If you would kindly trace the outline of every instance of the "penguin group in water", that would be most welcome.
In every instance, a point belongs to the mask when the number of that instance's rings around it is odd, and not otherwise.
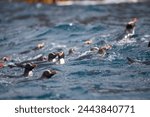
[[[34,59],[21,62],[13,62],[12,58],[9,56],[2,57],[0,60],[0,67],[1,69],[5,67],[11,67],[9,68],[16,67],[23,68],[24,70],[23,74],[19,76],[2,75],[4,76],[2,77],[11,77],[9,78],[15,77],[13,78],[22,77],[29,77],[33,75],[33,70],[42,62],[49,62],[60,65],[63,64],[65,64],[65,53],[62,51],[58,51],[60,52],[52,52],[50,53],[46,56],[38,56],[38,57]],[[137,20],[137,18],[134,18],[126,24],[124,39],[129,38],[131,38],[135,33],[135,27]],[[106,45],[99,47],[92,47],[90,50],[90,52],[95,52],[102,57],[104,57],[107,53],[108,50],[112,49],[112,45],[106,44]],[[44,79],[48,79],[55,75],[55,74],[59,73],[57,70],[49,69],[46,70],[45,69],[39,78],[38,78],[39,80]],[[44,48],[44,43],[40,43],[34,48],[33,49],[24,51],[19,53],[20,54],[26,54],[32,51],[36,51],[41,49]],[[127,57],[128,63],[132,64],[133,63],[138,63],[143,64],[150,65],[150,61],[143,61],[135,60],[129,57]],[[74,48],[70,48],[68,51],[68,55],[67,56],[73,55],[76,51]],[[91,40],[86,40],[84,43],[84,44],[89,45],[93,43],[93,41]],[[89,55],[84,55],[79,57],[79,61],[81,58],[85,58]],[[148,44],[148,47],[150,47],[150,41]]]

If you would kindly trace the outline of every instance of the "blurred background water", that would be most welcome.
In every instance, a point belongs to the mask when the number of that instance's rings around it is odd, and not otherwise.
[[[150,39],[150,2],[142,3],[133,3],[131,4],[127,3],[117,4],[95,5],[80,6],[80,5],[61,6],[41,4],[32,4],[1,1],[0,4],[0,57],[9,55],[13,57],[14,60],[19,61],[30,59],[40,54],[47,55],[51,52],[62,50],[67,54],[69,49],[73,47],[77,50],[77,54],[72,56],[66,56],[66,64],[62,65],[54,65],[46,64],[39,66],[34,70],[34,74],[31,78],[38,78],[42,74],[43,70],[52,68],[60,71],[60,73],[47,80],[18,83],[13,83],[25,78],[6,78],[0,77],[0,99],[150,99],[150,69],[149,65],[135,64],[129,65],[125,57],[132,57],[144,61],[150,59],[150,50],[147,46]],[[130,43],[120,44],[115,40],[119,39],[125,28],[126,23],[133,17],[138,17],[138,22],[136,28],[136,35]],[[103,58],[96,55],[81,59],[77,59],[92,47],[105,45],[110,43],[113,47],[107,56]],[[24,71],[18,68],[7,68],[0,69],[0,74],[19,75]],[[33,48],[36,44],[45,42],[45,47],[41,50],[22,55],[17,53]],[[92,45],[84,45],[84,40],[88,39],[92,39],[93,43]]]
[[[60,5],[64,5],[77,4],[81,5],[94,4],[101,4],[116,3],[130,3],[143,2],[150,1],[148,0],[0,0],[3,1],[7,1],[11,2],[18,1],[16,2],[20,1],[19,2],[25,1],[31,3],[35,3],[40,2],[48,4],[52,4],[55,3]]]

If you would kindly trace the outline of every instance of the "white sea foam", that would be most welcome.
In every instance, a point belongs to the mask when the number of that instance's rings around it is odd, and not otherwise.
[[[116,45],[120,45],[121,46],[125,44],[129,44],[134,43],[137,41],[133,38],[123,38],[123,39],[117,42]]]

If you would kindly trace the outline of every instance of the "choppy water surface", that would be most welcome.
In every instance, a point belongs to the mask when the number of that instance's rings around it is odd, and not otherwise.
[[[50,79],[46,80],[17,83],[13,82],[26,78],[6,78],[0,77],[0,99],[150,99],[150,65],[135,64],[129,65],[127,61],[126,57],[132,57],[143,61],[150,60],[150,50],[147,46],[148,42],[150,39],[150,4],[148,3],[131,4],[109,5],[85,6],[57,6],[41,5],[43,6],[33,4],[31,5],[23,3],[10,3],[0,2],[0,57],[8,55],[12,56],[15,61],[21,61],[33,58],[34,57],[39,54],[48,55],[48,53],[63,50],[67,55],[68,49],[72,47],[76,49],[76,55],[66,56],[66,64],[62,65],[54,65],[46,64],[39,66],[34,70],[34,74],[32,78],[39,78],[45,69],[55,69],[60,71],[59,73]],[[127,43],[118,43],[116,40],[120,39],[125,28],[125,24],[133,17],[137,17],[139,19],[137,25],[135,37],[131,39],[131,41]],[[81,55],[85,54],[91,47],[104,45],[109,43],[113,46],[112,50],[108,51],[109,54],[103,58],[96,55],[85,58],[78,59]],[[18,75],[22,74],[23,70],[18,68],[10,68],[6,67],[0,70],[0,74]],[[41,50],[21,55],[19,53],[25,50],[29,50],[39,43],[45,42],[45,47]],[[93,39],[93,44],[89,45],[84,45],[84,40],[88,39]]]

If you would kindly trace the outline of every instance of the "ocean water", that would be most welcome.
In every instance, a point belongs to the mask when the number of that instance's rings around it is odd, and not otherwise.
[[[66,63],[63,65],[55,65],[47,63],[37,66],[33,72],[33,76],[29,79],[34,79],[39,78],[44,70],[49,69],[54,69],[60,72],[50,79],[40,80],[39,81],[35,80],[28,82],[17,82],[28,78],[23,77],[17,78],[4,78],[3,74],[18,76],[23,73],[23,69],[6,67],[0,69],[0,99],[150,99],[150,66],[142,64],[128,64],[126,57],[129,57],[143,61],[150,60],[150,50],[147,46],[150,39],[150,3],[116,4],[99,5],[89,6],[71,5],[73,6],[61,6],[37,4],[15,3],[0,2],[0,57],[7,56],[12,56],[13,60],[17,62],[31,59],[41,54],[46,55],[51,52],[60,51],[60,50],[65,52],[65,59]],[[135,36],[129,41],[125,42],[117,41],[122,39],[126,24],[132,17],[137,17],[138,21],[136,27]],[[96,46],[100,47],[106,44],[111,44],[112,48],[105,57],[100,57],[98,54],[89,52],[90,48]],[[32,51],[26,54],[18,54],[21,52],[32,49],[34,47],[39,43],[45,42],[45,47],[37,51]],[[67,56],[68,50],[73,47],[76,51],[74,55]],[[85,45],[83,41],[90,39],[94,42],[89,45]],[[88,55],[84,57],[83,55]]]

